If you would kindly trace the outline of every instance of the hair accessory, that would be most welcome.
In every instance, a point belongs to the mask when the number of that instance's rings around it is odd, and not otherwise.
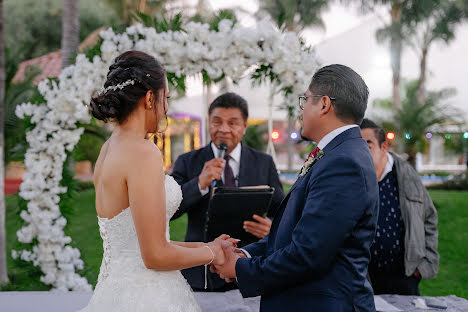
[[[106,93],[110,90],[116,91],[117,89],[121,89],[120,90],[129,85],[134,85],[135,81],[136,80],[131,79],[119,84],[106,87],[107,88],[102,88],[98,91],[98,95],[102,95]]]

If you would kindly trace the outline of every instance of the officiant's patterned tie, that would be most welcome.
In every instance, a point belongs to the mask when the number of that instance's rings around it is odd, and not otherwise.
[[[225,155],[224,158],[226,161],[225,167],[224,170],[224,185],[228,187],[236,187],[235,179],[234,176],[233,171],[230,165],[229,164],[229,160],[232,159],[230,155]]]

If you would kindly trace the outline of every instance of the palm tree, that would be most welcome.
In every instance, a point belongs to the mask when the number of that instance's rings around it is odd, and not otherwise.
[[[62,52],[62,68],[66,67],[71,64],[71,59],[78,50],[79,40],[79,17],[78,0],[64,0],[63,3],[62,26],[62,38],[61,42]]]
[[[121,22],[126,25],[130,25],[134,21],[135,13],[139,11],[140,12],[150,15],[154,15],[163,16],[167,13],[166,8],[166,4],[170,1],[166,0],[137,0],[105,0],[108,6],[114,10],[116,14],[120,17]]]
[[[324,25],[321,15],[322,13],[328,6],[329,1],[325,0],[263,0],[260,4],[260,11],[268,14],[275,22],[279,28],[289,31],[300,32],[306,27],[311,26],[318,26],[323,27]]]
[[[4,36],[3,31],[4,27],[3,22],[3,0],[0,0],[0,285],[8,282],[7,268],[6,263],[6,243],[5,220],[5,209],[4,186],[4,160],[3,162],[4,154],[4,106],[5,84],[5,57]]]
[[[423,150],[427,142],[425,135],[431,126],[444,124],[450,122],[458,122],[459,112],[446,103],[447,99],[455,94],[455,90],[451,89],[445,89],[438,91],[428,92],[427,96],[424,103],[420,103],[418,99],[418,91],[419,81],[415,80],[408,83],[405,88],[407,93],[402,101],[402,108],[395,114],[396,127],[400,133],[398,137],[405,137],[403,143],[405,150],[408,155],[408,160],[414,167],[416,153]]]
[[[463,1],[442,0],[438,1],[429,1],[425,6],[421,6],[421,11],[420,18],[412,21],[412,28],[416,29],[414,36],[413,45],[420,59],[420,68],[418,94],[418,101],[424,104],[426,97],[426,92],[425,88],[427,67],[427,62],[429,50],[431,46],[434,42],[441,41],[447,44],[455,38],[455,30],[458,25],[468,18],[468,1]]]
[[[302,31],[305,27],[312,26],[316,26],[323,27],[324,25],[321,14],[328,6],[329,1],[325,0],[263,0],[260,4],[260,8],[259,13],[262,14],[266,13],[272,18],[281,30],[292,31],[298,33]],[[288,109],[288,139],[287,143],[288,161],[288,171],[292,171],[292,163],[294,151],[294,142],[290,135],[294,130],[295,124],[294,111],[290,106]]]

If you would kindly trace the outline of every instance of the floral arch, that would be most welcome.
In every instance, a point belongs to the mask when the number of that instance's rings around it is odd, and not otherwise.
[[[297,95],[304,91],[317,65],[315,54],[303,45],[300,38],[294,33],[282,33],[267,21],[259,22],[255,28],[248,28],[225,19],[220,21],[215,30],[207,24],[190,22],[175,29],[163,31],[137,24],[127,28],[123,33],[117,33],[110,29],[100,32],[101,42],[96,46],[94,55],[79,54],[74,65],[65,68],[56,79],[44,80],[37,86],[42,98],[36,103],[25,103],[17,107],[16,112],[18,117],[27,119],[31,126],[26,136],[29,146],[25,156],[26,173],[19,193],[28,206],[20,212],[25,225],[17,232],[19,242],[25,244],[23,250],[13,251],[12,256],[39,266],[43,274],[39,280],[55,289],[88,291],[92,288],[86,279],[77,273],[83,266],[79,249],[70,246],[71,238],[63,232],[68,220],[62,215],[61,197],[68,191],[63,182],[64,164],[69,154],[78,142],[83,131],[83,125],[92,121],[87,105],[92,93],[103,86],[108,69],[116,56],[128,50],[140,50],[155,56],[165,67],[171,84],[183,89],[185,77],[202,73],[204,81],[218,81],[228,76],[235,82],[244,76],[248,69],[254,69],[250,78],[258,84],[269,79],[284,94],[285,102],[295,106]]]

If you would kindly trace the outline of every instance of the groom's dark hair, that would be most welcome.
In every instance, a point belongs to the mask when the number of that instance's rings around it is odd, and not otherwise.
[[[359,125],[362,122],[367,106],[369,91],[367,86],[359,74],[350,68],[346,66],[338,64],[334,64],[321,68],[315,73],[309,86],[309,90],[314,94],[325,95],[334,98],[331,102],[338,118],[343,121],[355,123]]]

